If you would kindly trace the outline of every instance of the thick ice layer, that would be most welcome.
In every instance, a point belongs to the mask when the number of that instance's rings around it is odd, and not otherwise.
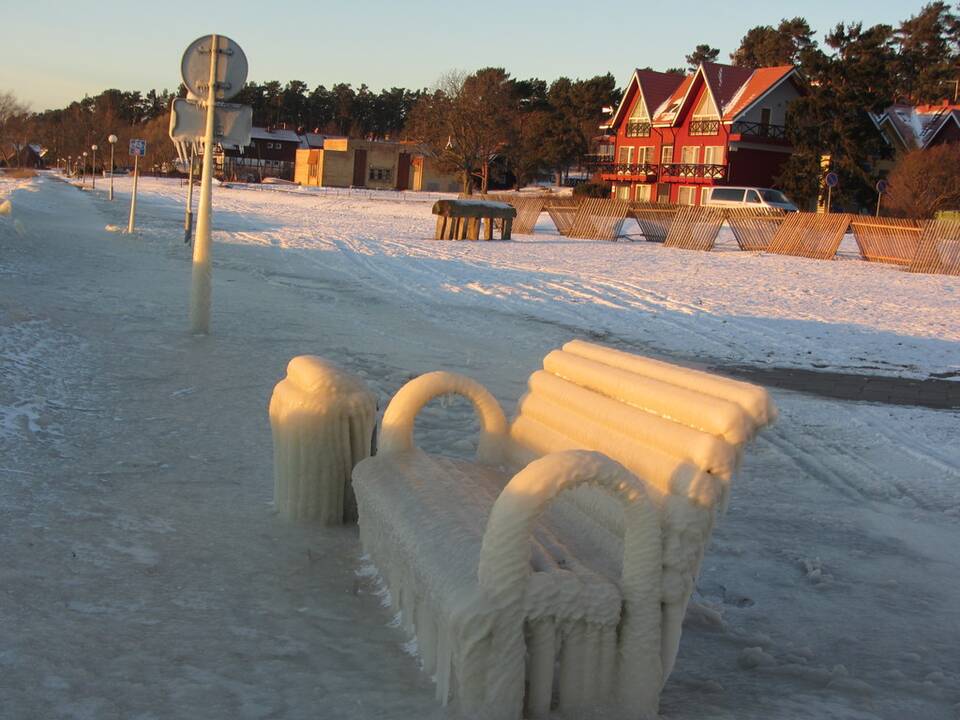
[[[349,477],[355,464],[370,454],[376,411],[376,397],[361,380],[321,358],[314,356],[297,356],[288,363],[286,378],[276,385],[269,408],[274,444],[275,506],[281,514],[292,520],[337,524],[356,517],[355,502]]]
[[[642,718],[656,714],[658,694],[676,659],[685,612],[718,509],[723,505],[744,444],[775,411],[762,389],[740,383],[703,383],[712,393],[698,391],[694,376],[671,372],[668,364],[628,366],[631,356],[614,358],[615,365],[557,350],[544,359],[545,370],[533,374],[509,429],[496,400],[476,382],[450,373],[431,373],[412,381],[399,391],[385,413],[380,456],[361,463],[355,470],[363,545],[386,577],[410,631],[416,632],[427,672],[435,672],[440,700],[453,695],[468,713],[493,710],[491,717],[518,717],[525,673],[527,713],[534,717],[546,716],[555,693],[563,711],[573,713],[615,698],[616,711]],[[522,470],[511,480],[492,466],[429,458],[413,446],[412,431],[416,414],[433,396],[460,393],[473,402],[482,426],[478,461]],[[598,358],[606,348],[584,344]],[[649,368],[660,380],[642,374]],[[601,478],[620,477],[613,485]]]

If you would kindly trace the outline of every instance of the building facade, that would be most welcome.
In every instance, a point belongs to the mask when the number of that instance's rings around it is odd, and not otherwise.
[[[274,128],[252,127],[251,132],[251,143],[243,148],[232,146],[221,146],[215,155],[216,175],[226,180],[258,182],[267,177],[271,177],[293,181],[296,154],[302,143],[302,137],[292,130],[283,128]]]
[[[770,187],[792,150],[785,133],[786,108],[806,90],[794,66],[753,69],[705,62],[688,76],[636,69],[620,103],[605,128],[609,138],[599,156],[591,157],[593,173],[612,185],[614,197],[626,200],[700,205],[707,189],[716,185],[741,185]]]
[[[943,144],[960,142],[960,104],[944,101],[937,105],[918,105],[896,104],[887,108],[880,114],[871,117],[886,141],[897,153],[927,148]]]

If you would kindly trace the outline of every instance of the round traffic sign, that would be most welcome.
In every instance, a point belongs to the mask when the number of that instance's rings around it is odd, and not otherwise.
[[[839,178],[836,172],[831,172],[826,175],[825,182],[828,187],[836,187],[839,183]]]
[[[207,35],[197,39],[190,44],[184,53],[181,62],[181,77],[188,91],[200,98],[206,98],[208,94],[212,41],[216,36],[218,48],[215,96],[217,100],[227,100],[237,94],[243,87],[247,79],[248,65],[246,57],[240,46],[228,37],[221,35]]]
[[[885,193],[888,189],[888,185],[887,181],[883,180],[879,180],[876,184],[876,191],[880,194]]]

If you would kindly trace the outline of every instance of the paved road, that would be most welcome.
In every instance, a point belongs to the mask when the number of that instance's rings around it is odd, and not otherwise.
[[[960,409],[960,382],[936,378],[918,379],[887,376],[832,372],[780,367],[763,368],[752,366],[713,367],[717,371],[756,383],[830,398],[926,407],[936,409]]]

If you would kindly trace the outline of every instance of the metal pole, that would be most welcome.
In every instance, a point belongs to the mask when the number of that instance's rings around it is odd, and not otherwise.
[[[92,151],[92,166],[91,170],[92,188],[94,191],[96,188],[96,147]]]
[[[131,201],[127,233],[130,234],[134,233],[135,223],[136,205],[138,178],[138,160],[139,156],[135,154],[135,163]]]
[[[109,196],[109,200],[113,201],[114,197],[114,151],[115,143],[111,143],[110,175]]]
[[[876,209],[876,216],[879,217],[879,215],[881,204],[882,196],[883,192],[878,192],[878,197]]]
[[[190,164],[188,178],[188,191],[185,215],[184,230],[184,243],[189,244],[191,238],[191,234],[193,222],[193,184],[195,160],[195,150],[192,150],[190,156]]]
[[[196,334],[209,334],[212,278],[211,259],[211,219],[212,187],[217,67],[219,39],[215,33],[211,37],[210,52],[210,67],[205,134],[200,197],[197,216],[197,224],[193,256],[191,306],[190,310],[192,331]]]
[[[829,214],[830,212],[831,204],[832,188],[833,187],[828,185],[828,196],[827,200],[826,213]]]

